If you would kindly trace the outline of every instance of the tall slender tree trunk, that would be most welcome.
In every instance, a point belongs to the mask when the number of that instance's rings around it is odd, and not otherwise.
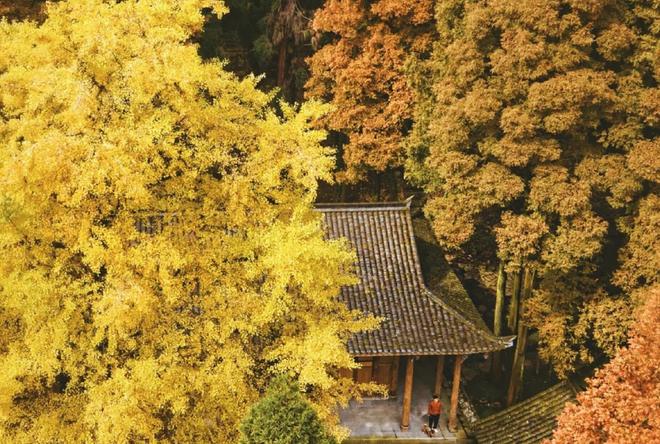
[[[406,198],[405,193],[405,182],[403,178],[403,172],[399,170],[395,176],[397,190],[398,200],[403,200]]]
[[[279,88],[281,88],[283,95],[284,93],[284,87],[286,70],[286,66],[287,44],[286,39],[282,39],[279,45],[278,65],[277,84]]]
[[[376,171],[373,174],[373,182],[374,189],[373,187],[374,194],[376,201],[380,201],[381,200],[382,188],[382,175],[383,173]]]
[[[525,350],[527,342],[527,326],[519,318],[517,321],[517,336],[510,381],[507,393],[507,406],[511,406],[518,399],[523,379],[525,356]],[[533,286],[534,278],[534,271],[526,268],[525,273],[523,294],[520,300],[518,316],[523,313],[524,305],[524,301],[530,297]]]
[[[508,327],[510,331],[515,333],[517,330],[517,324],[520,301],[521,284],[523,269],[521,261],[521,265],[515,273],[513,279],[513,286],[508,315],[507,322]]]
[[[504,267],[504,263],[502,260],[499,265],[496,295],[496,301],[494,313],[494,322],[493,329],[495,336],[502,336],[502,324],[503,310],[506,287],[506,280],[507,276]],[[501,351],[497,351],[493,353],[492,362],[492,373],[493,379],[498,380],[501,378]]]

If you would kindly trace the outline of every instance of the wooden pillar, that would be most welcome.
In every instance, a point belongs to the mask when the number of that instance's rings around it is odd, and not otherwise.
[[[452,384],[452,389],[450,405],[450,410],[448,426],[449,431],[454,432],[457,430],[457,416],[459,392],[460,388],[461,367],[465,357],[464,355],[456,355],[455,360]]]
[[[277,82],[277,86],[281,88],[285,87],[284,86],[286,73],[286,67],[287,43],[287,39],[283,38],[279,46],[278,67]]]
[[[414,357],[408,357],[407,359],[405,381],[403,395],[403,403],[402,418],[400,427],[402,431],[406,431],[409,429],[410,421],[410,417],[412,394],[413,381],[414,361]]]
[[[444,365],[444,361],[445,355],[441,355],[437,357],[436,373],[434,389],[434,394],[440,397],[442,390],[443,379]]]

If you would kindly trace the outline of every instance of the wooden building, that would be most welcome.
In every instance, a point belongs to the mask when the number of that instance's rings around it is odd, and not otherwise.
[[[341,298],[351,308],[372,314],[383,319],[379,329],[354,335],[348,342],[349,351],[362,366],[351,375],[357,380],[363,382],[373,381],[389,386],[391,393],[396,393],[400,365],[405,367],[405,376],[400,427],[404,431],[409,429],[413,378],[415,359],[422,356],[437,356],[435,391],[441,392],[445,356],[453,356],[452,389],[450,404],[449,429],[456,429],[458,399],[462,362],[469,354],[483,354],[503,349],[511,345],[512,337],[495,337],[485,325],[458,279],[446,266],[443,281],[452,283],[432,293],[425,283],[418,254],[409,198],[406,202],[351,204],[319,204],[315,207],[323,216],[325,230],[328,238],[345,237],[357,253],[357,271],[360,283],[342,288]],[[464,298],[452,298],[451,293],[457,291],[464,294]]]

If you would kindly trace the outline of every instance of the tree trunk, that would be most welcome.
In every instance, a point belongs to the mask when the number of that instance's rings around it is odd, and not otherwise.
[[[517,396],[519,393],[519,387],[522,383],[524,360],[524,350],[526,346],[527,332],[527,328],[522,321],[519,325],[513,362],[512,367],[510,380],[507,392],[507,399],[506,401],[507,407],[511,406],[517,400]]]
[[[284,88],[286,69],[286,63],[287,43],[285,38],[279,44],[278,69],[277,82],[277,86],[281,89],[282,94],[284,94]]]
[[[517,324],[520,301],[521,282],[523,269],[521,265],[520,269],[515,272],[513,279],[513,286],[508,315],[507,323],[510,331],[515,333],[517,330]]]
[[[496,295],[496,301],[494,315],[494,324],[493,329],[495,336],[502,336],[502,322],[503,310],[506,287],[506,273],[504,269],[504,262],[500,262],[498,270],[497,290]],[[493,379],[497,381],[501,378],[501,351],[497,351],[493,353],[492,360],[492,373]]]
[[[507,406],[511,406],[518,399],[523,379],[525,356],[525,351],[527,340],[527,326],[519,318],[517,321],[518,326],[515,352],[512,366],[511,377],[507,393]],[[519,314],[523,313],[524,301],[530,297],[533,285],[534,277],[534,272],[529,269],[525,269],[524,290],[520,302]]]
[[[382,173],[375,171],[377,172],[374,172],[375,176],[374,177],[374,182],[376,201],[381,201],[382,185],[382,179],[381,175]]]
[[[540,358],[537,352],[534,357],[534,360],[535,374],[538,376],[540,372]]]
[[[397,191],[398,200],[403,200],[406,198],[405,193],[405,181],[403,178],[403,172],[399,170],[395,176]]]

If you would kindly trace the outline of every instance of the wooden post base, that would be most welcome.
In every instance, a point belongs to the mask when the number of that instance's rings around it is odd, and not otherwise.
[[[408,357],[406,364],[406,371],[403,395],[403,402],[402,417],[400,426],[402,431],[406,431],[409,429],[410,421],[410,416],[412,395],[413,381],[414,359],[413,357]]]
[[[450,404],[450,410],[448,424],[449,431],[454,432],[457,430],[457,419],[458,403],[460,384],[461,367],[465,357],[464,355],[457,355],[455,359]]]

